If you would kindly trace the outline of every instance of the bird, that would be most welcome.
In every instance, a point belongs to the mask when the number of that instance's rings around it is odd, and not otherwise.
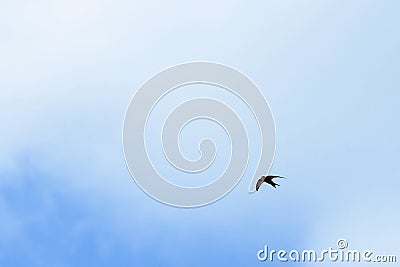
[[[274,175],[269,175],[267,176],[261,176],[261,177],[257,182],[256,187],[256,191],[258,191],[262,183],[264,182],[268,184],[269,184],[275,188],[277,187],[275,186],[280,186],[280,185],[272,181],[275,178],[285,178],[285,177]]]

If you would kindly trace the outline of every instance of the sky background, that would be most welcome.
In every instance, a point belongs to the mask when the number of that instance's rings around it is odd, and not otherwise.
[[[274,249],[324,249],[335,247],[338,238],[346,238],[351,249],[371,249],[377,254],[394,254],[400,257],[399,172],[400,56],[400,1],[246,1],[52,1],[1,1],[0,6],[0,204],[0,266],[260,266],[272,263],[257,261],[256,253],[266,245]],[[277,190],[266,186],[256,194],[249,195],[247,190],[251,177],[246,175],[232,192],[212,205],[194,209],[173,208],[153,200],[134,183],[125,165],[122,149],[122,124],[127,105],[138,87],[151,76],[169,66],[196,60],[219,62],[234,67],[249,76],[261,88],[269,103],[276,122],[277,148],[272,172],[288,177]],[[215,137],[223,139],[223,132],[200,123],[192,129],[212,130]],[[195,157],[194,149],[188,148],[186,156]],[[276,263],[274,265],[303,265],[299,263]],[[190,144],[191,134],[181,140]]]

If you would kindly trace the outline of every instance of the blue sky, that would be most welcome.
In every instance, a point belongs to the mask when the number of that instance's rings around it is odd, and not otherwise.
[[[2,122],[0,145],[0,266],[222,266],[260,266],[268,264],[257,261],[256,254],[265,244],[275,248],[324,249],[334,245],[338,238],[345,237],[351,248],[370,249],[382,254],[400,254],[398,242],[400,218],[398,212],[400,129],[398,125],[400,75],[400,25],[398,1],[265,1],[256,4],[243,1],[205,1],[194,3],[175,1],[45,1],[34,3],[27,1],[3,1],[0,5],[0,89],[0,117]],[[121,136],[124,113],[133,94],[148,77],[169,66],[193,60],[205,60],[224,63],[244,72],[261,88],[270,105],[276,122],[277,150],[272,172],[289,177],[277,191],[267,187],[257,194],[248,195],[247,187],[251,177],[246,176],[230,194],[212,205],[195,209],[180,209],[162,205],[142,192],[131,179],[123,158]]]

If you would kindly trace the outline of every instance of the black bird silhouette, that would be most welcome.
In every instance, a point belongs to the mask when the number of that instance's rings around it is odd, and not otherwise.
[[[285,178],[285,177],[273,175],[270,175],[266,176],[262,176],[257,182],[256,187],[256,191],[258,191],[262,183],[264,182],[268,184],[269,184],[275,188],[277,187],[275,186],[280,186],[280,185],[272,181],[275,178]]]

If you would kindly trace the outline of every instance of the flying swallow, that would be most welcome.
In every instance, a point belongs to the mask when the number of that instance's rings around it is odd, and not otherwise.
[[[256,187],[256,191],[258,191],[262,183],[264,182],[268,184],[269,184],[275,188],[277,187],[275,186],[280,186],[280,185],[272,181],[275,178],[284,178],[286,177],[271,175],[267,175],[269,176],[262,176],[257,182]]]

